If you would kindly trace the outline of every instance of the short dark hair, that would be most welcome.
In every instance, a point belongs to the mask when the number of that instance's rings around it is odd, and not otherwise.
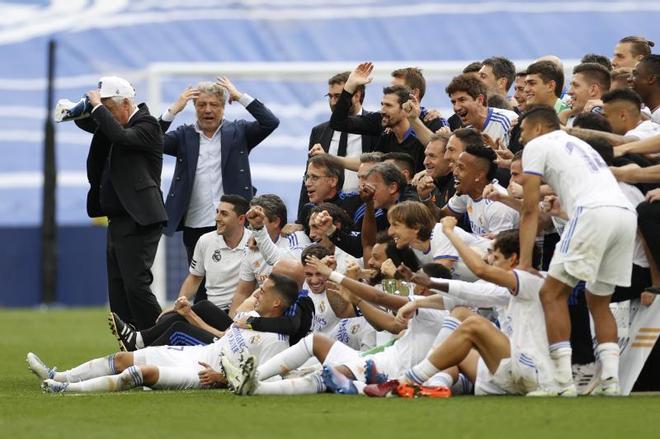
[[[555,81],[555,87],[554,94],[559,98],[561,95],[564,83],[564,74],[560,67],[552,61],[538,61],[529,65],[527,69],[527,74],[530,75],[534,74],[539,76],[544,83],[551,81]]]
[[[379,174],[387,186],[393,183],[397,184],[399,194],[403,191],[407,185],[407,182],[402,172],[394,165],[390,163],[379,163],[372,167],[367,174],[367,178],[368,177],[373,174]]]
[[[473,145],[484,145],[483,137],[481,135],[476,129],[472,128],[460,128],[453,131],[452,134],[458,138],[464,146]]]
[[[337,73],[331,77],[328,81],[328,85],[332,85],[345,84],[347,81],[350,74],[350,70],[345,72]],[[366,89],[364,85],[360,85],[355,88],[355,92],[359,92],[361,97],[360,98],[360,102],[363,103],[365,96]]]
[[[604,104],[614,102],[620,101],[624,101],[630,104],[636,108],[641,111],[642,103],[642,99],[636,92],[629,88],[622,88],[609,91],[603,95],[601,99]]]
[[[474,61],[476,62],[472,62],[465,67],[462,71],[463,74],[466,74],[479,72],[482,66],[482,63],[478,61]]]
[[[513,254],[520,255],[519,229],[512,229],[499,232],[493,240],[493,249],[498,251],[507,258],[512,256]],[[534,246],[532,258],[532,264],[534,267],[538,267],[541,259],[541,253],[538,246]]]
[[[612,166],[614,161],[614,154],[612,145],[606,140],[598,137],[595,137],[588,140],[587,139],[587,143],[599,154],[606,164],[608,166]]]
[[[650,55],[652,52],[652,47],[654,47],[654,42],[640,36],[626,36],[619,41],[619,43],[631,43],[631,52],[633,56],[637,56],[641,55],[646,56]]]
[[[514,153],[514,154],[511,160],[511,162],[518,161],[522,160],[523,152],[523,150],[522,149]]]
[[[612,127],[609,121],[606,117],[601,114],[592,111],[590,112],[583,112],[578,114],[573,121],[573,127],[589,129],[611,133],[612,131]]]
[[[641,60],[638,65],[643,64],[647,67],[650,75],[656,76],[656,86],[660,86],[660,54],[652,54],[648,55]]]
[[[240,216],[246,214],[250,206],[248,201],[243,197],[239,195],[233,194],[226,194],[222,195],[220,201],[228,203],[233,205],[233,209],[236,214]]]
[[[494,75],[496,79],[506,78],[505,88],[508,91],[513,82],[515,78],[515,65],[508,58],[502,57],[496,56],[498,57],[490,57],[484,60],[482,63],[485,67],[487,65],[491,67]]]
[[[421,101],[425,94],[426,82],[421,69],[414,67],[407,67],[405,68],[397,69],[392,72],[391,75],[394,78],[402,79],[408,88],[413,89],[419,89],[419,100]]]
[[[284,308],[285,309],[295,303],[298,297],[298,286],[297,282],[293,279],[285,275],[271,272],[268,277],[274,284],[274,288],[283,299],[286,305]]]
[[[272,221],[278,218],[280,222],[279,225],[280,229],[286,225],[288,219],[286,206],[281,198],[275,194],[265,194],[254,197],[250,202],[250,206],[258,206],[262,207],[267,218]]]
[[[410,99],[411,92],[409,88],[401,85],[390,85],[392,86],[387,86],[383,88],[383,95],[393,94],[397,96],[397,98],[399,105],[402,105]]]
[[[301,254],[301,263],[306,266],[306,261],[309,256],[315,256],[320,260],[327,256],[332,256],[333,254],[329,249],[322,245],[317,243],[313,243],[304,248]]]
[[[576,66],[573,70],[573,74],[581,74],[590,82],[598,84],[603,91],[609,91],[611,84],[611,80],[610,71],[600,64],[598,63],[583,63]]]
[[[445,90],[448,96],[461,91],[466,93],[475,100],[481,95],[484,97],[484,104],[487,98],[487,89],[483,82],[473,76],[462,74],[453,78]]]
[[[488,181],[492,181],[495,178],[498,167],[496,163],[497,158],[497,154],[490,148],[483,146],[472,145],[468,145],[464,152],[474,156],[481,160],[485,164],[488,166],[487,173],[487,177]]]
[[[488,107],[504,109],[512,111],[513,108],[508,98],[504,96],[497,94],[493,94],[489,96],[488,95],[487,104]]]
[[[431,262],[423,265],[422,269],[428,276],[433,278],[452,279],[452,274],[450,269],[443,265],[437,263]]]
[[[554,130],[560,129],[560,122],[554,108],[546,105],[532,105],[524,112],[522,114],[519,119],[519,124],[522,124],[523,121],[527,119],[531,121],[531,123],[542,123],[548,128]]]
[[[337,192],[341,191],[344,181],[344,169],[336,160],[333,155],[327,154],[319,154],[312,157],[308,160],[308,166],[311,164],[315,166],[325,168],[329,177],[337,177]]]
[[[597,63],[605,67],[608,71],[612,71],[612,65],[610,60],[607,56],[591,53],[584,55],[580,61],[582,64],[587,63]]]
[[[525,77],[527,74],[527,70],[520,70],[522,71],[517,71],[515,76],[516,78],[521,77]]]
[[[630,67],[620,67],[613,70],[610,75],[611,82],[618,81],[623,81],[627,84],[629,79],[631,78],[633,69]]]
[[[309,234],[309,220],[312,214],[323,212],[325,210],[333,219],[333,223],[337,223],[341,225],[340,229],[351,230],[354,228],[354,223],[350,215],[342,208],[331,202],[324,202],[312,208],[306,218],[304,226],[307,234]]]
[[[408,171],[411,176],[415,174],[415,160],[410,154],[402,152],[390,152],[383,155],[382,160],[384,162],[389,160],[395,161],[396,165],[400,170],[405,169]]]

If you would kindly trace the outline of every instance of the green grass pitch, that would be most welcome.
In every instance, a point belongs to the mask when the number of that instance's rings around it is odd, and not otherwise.
[[[65,369],[88,359],[115,351],[117,346],[106,325],[105,310],[0,310],[0,438],[161,438],[178,437],[188,439],[200,437],[229,438],[375,438],[394,437],[402,439],[417,437],[442,438],[660,438],[657,415],[660,411],[660,396],[638,396],[611,399],[581,398],[570,400],[548,399],[528,399],[520,397],[458,397],[442,400],[373,399],[325,394],[294,397],[237,397],[224,391],[212,390],[179,392],[171,391],[134,391],[110,394],[78,395],[54,395],[41,393],[37,378],[26,369],[25,354],[34,350],[46,363]]]

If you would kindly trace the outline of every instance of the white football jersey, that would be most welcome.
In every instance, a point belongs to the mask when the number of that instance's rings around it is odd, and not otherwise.
[[[310,292],[308,295],[314,304],[315,312],[312,324],[312,332],[317,332],[329,335],[341,319],[337,317],[330,305],[325,291],[318,294],[311,292],[306,284],[302,287]]]
[[[376,331],[368,322],[366,318],[362,317],[342,318],[328,334],[333,339],[339,341],[357,351],[365,351],[373,348],[376,344]]]
[[[486,134],[494,140],[501,140],[506,148],[508,147],[510,139],[510,133],[513,126],[518,119],[518,115],[513,111],[490,107],[488,109],[488,114],[481,130],[482,133]]]
[[[571,217],[578,206],[585,207],[616,206],[632,210],[631,206],[622,193],[614,177],[598,153],[589,145],[585,142],[560,130],[556,130],[538,137],[530,141],[525,145],[522,161],[524,173],[541,176],[542,180],[551,186],[559,198],[564,211]]]
[[[627,137],[635,137],[640,140],[641,140],[658,135],[660,135],[660,124],[651,120],[647,120],[642,122],[632,129],[626,132],[625,135]]]
[[[447,202],[447,207],[453,212],[460,214],[467,213],[473,234],[481,236],[491,233],[496,233],[517,228],[519,223],[519,213],[515,210],[507,206],[503,203],[482,198],[478,200],[474,200],[468,195],[455,195]]]

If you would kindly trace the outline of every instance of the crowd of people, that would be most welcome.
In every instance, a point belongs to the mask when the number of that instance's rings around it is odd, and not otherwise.
[[[469,64],[444,89],[455,113],[448,117],[421,105],[427,90],[422,70],[413,66],[395,70],[382,92],[380,112],[367,112],[362,105],[376,66],[368,61],[328,79],[329,120],[312,128],[296,220],[289,224],[286,206],[277,194],[257,193],[251,182],[249,152],[278,127],[279,120],[262,102],[238,90],[226,76],[188,88],[158,120],[143,105],[135,106],[133,86],[120,77],[104,77],[89,95],[91,117],[76,122],[93,135],[88,160],[88,214],[109,218],[107,251],[110,327],[122,351],[59,372],[30,352],[26,362],[48,392],[104,392],[146,386],[156,389],[229,388],[239,395],[318,393],[445,397],[458,394],[560,396],[626,394],[639,374],[657,339],[660,247],[660,57],[652,53],[654,42],[632,35],[617,42],[613,57],[587,53],[566,81],[561,59],[547,55],[518,70],[510,60],[497,56]],[[162,231],[169,235],[181,230],[190,268],[173,307],[162,311],[150,289],[151,266]],[[636,317],[654,321],[641,343],[621,342],[610,302],[630,301],[640,307]],[[163,201],[159,184],[163,153],[177,157],[172,184]],[[225,103],[239,102],[255,121],[224,119]],[[197,121],[168,132],[172,122],[191,100]],[[644,353],[624,362],[624,349],[642,349]]]

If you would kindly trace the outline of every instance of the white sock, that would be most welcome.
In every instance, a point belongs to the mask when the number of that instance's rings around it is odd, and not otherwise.
[[[200,387],[198,386],[191,386],[191,372],[187,368],[175,367],[167,367],[157,366],[158,370],[158,378],[154,384],[150,386],[153,389],[171,389],[180,390]]]
[[[60,382],[78,382],[104,376],[117,374],[114,368],[114,355],[109,355],[111,356],[91,360],[78,366],[68,370],[60,372],[55,372],[53,379]]]
[[[454,381],[451,375],[447,373],[443,372],[439,372],[434,375],[428,380],[424,384],[428,386],[443,386],[449,388],[451,388],[454,383]]]
[[[433,365],[427,357],[422,362],[413,367],[409,369],[405,372],[405,378],[412,382],[421,385],[438,372],[441,371]]]
[[[131,366],[118,375],[113,375],[98,377],[83,381],[70,383],[65,390],[65,392],[81,393],[100,392],[109,392],[126,390],[143,385],[143,380],[142,373],[139,367],[135,366]]]
[[[257,369],[260,380],[265,380],[277,375],[283,375],[303,365],[308,359],[313,357],[313,340],[314,334],[310,333],[296,344],[277,354],[261,365]]]
[[[140,331],[136,332],[136,338],[135,345],[137,349],[140,349],[145,348],[144,342],[142,336]]]
[[[255,390],[254,395],[289,395],[312,394],[325,392],[326,387],[320,374],[314,373],[301,378],[285,379],[286,380],[260,382]]]
[[[572,353],[572,349],[569,341],[564,341],[562,342],[555,343],[549,346],[550,352],[550,356],[554,365],[554,376],[556,381],[561,385],[567,385],[573,383],[571,361]]]
[[[461,323],[459,320],[453,317],[446,317],[444,320],[441,328],[432,345],[433,349],[443,343],[447,338],[452,333],[456,330]]]
[[[618,344],[613,342],[601,343],[596,348],[596,358],[601,362],[601,380],[611,383],[618,382],[619,360],[620,353]]]
[[[354,385],[358,392],[358,394],[360,394],[364,395],[364,388],[365,388],[367,384],[364,382],[355,380],[354,382],[353,380],[353,385]]]

